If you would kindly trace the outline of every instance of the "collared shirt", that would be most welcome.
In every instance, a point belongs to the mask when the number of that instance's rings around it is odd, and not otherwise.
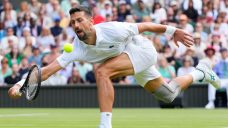
[[[225,60],[221,60],[215,65],[213,69],[219,77],[220,78],[225,79],[223,78],[228,78],[228,58]]]
[[[73,40],[74,49],[71,53],[67,53],[65,52],[60,56],[56,59],[62,67],[66,67],[70,62],[75,61],[82,61],[92,63],[101,63],[108,59],[118,55],[122,53],[129,42],[136,42],[142,38],[142,37],[135,36],[139,34],[137,24],[132,23],[114,22],[107,22],[105,23],[101,23],[94,26],[96,31],[96,44],[94,45],[88,45],[85,43],[81,41],[76,37],[74,41]],[[143,39],[141,43],[142,45],[144,40]]]

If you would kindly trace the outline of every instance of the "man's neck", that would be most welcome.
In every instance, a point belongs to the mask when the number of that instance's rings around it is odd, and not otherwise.
[[[97,38],[95,29],[93,27],[91,31],[91,32],[87,39],[82,42],[84,42],[89,45],[96,45],[96,38]]]

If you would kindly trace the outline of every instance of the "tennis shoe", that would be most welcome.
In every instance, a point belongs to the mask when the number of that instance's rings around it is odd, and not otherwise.
[[[198,66],[197,64],[196,69],[204,73],[204,77],[201,81],[200,79],[200,82],[205,82],[210,83],[216,88],[220,88],[221,82],[219,78],[216,74],[212,69],[212,66],[209,60],[207,59],[202,59],[204,60],[200,60]]]

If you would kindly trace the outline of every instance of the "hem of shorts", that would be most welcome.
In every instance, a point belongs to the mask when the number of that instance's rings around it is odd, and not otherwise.
[[[160,75],[152,79],[148,79],[145,83],[144,82],[142,86],[140,83],[140,86],[145,87],[146,84],[150,81],[158,78],[162,76]]]
[[[134,63],[133,64],[132,58],[130,54],[131,53],[126,52],[128,51],[123,51],[124,54],[125,52],[128,56],[130,60],[132,65],[133,65],[134,75],[137,74]]]

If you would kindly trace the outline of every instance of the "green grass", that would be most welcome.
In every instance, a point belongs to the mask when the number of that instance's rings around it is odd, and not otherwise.
[[[203,109],[114,109],[113,114],[113,128],[228,128],[228,109],[207,110]],[[0,128],[97,128],[99,121],[99,109],[20,109],[16,108],[14,109],[0,109]]]

